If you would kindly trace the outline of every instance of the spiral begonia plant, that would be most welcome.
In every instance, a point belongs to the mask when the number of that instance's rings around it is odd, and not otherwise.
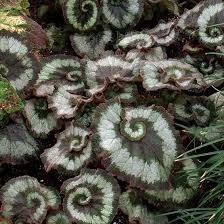
[[[24,42],[18,34],[7,31],[2,30],[0,33],[0,74],[5,78],[9,80],[11,84],[17,91],[21,92],[27,87],[33,83],[36,77],[36,73],[37,65],[36,60],[31,51],[30,47],[26,44]]]
[[[32,132],[36,137],[46,138],[49,133],[55,129],[59,129],[61,123],[59,119],[58,121],[53,113],[53,112],[48,110],[48,104],[45,98],[38,98],[37,99],[33,99],[26,101],[26,104],[23,112],[24,116],[25,118],[26,116],[28,126]]]
[[[77,173],[93,159],[93,153],[91,141],[89,138],[91,134],[88,130],[82,127],[75,124],[70,124],[57,138],[57,142],[54,146],[50,148],[45,150],[41,157],[44,164],[45,169],[48,173],[51,169],[56,169],[63,174],[69,174],[73,175]]]
[[[54,93],[52,96],[48,97],[49,107],[49,108],[53,110],[58,118],[72,118],[75,116],[78,109],[80,105],[83,101],[83,97],[78,93],[76,94],[71,92],[75,91],[76,93],[77,89],[75,85],[70,86],[65,84],[64,86],[60,86]]]
[[[177,30],[175,29],[176,21],[172,21],[165,23],[166,22],[161,22],[154,28],[148,31],[148,33],[154,40],[157,45],[162,46],[168,46],[175,42],[176,38],[177,38],[178,34]]]
[[[129,33],[118,42],[118,47],[124,49],[124,50],[129,49],[135,49],[135,48],[140,50],[142,49],[146,49],[150,48],[154,45],[154,41],[152,37],[153,36],[148,35],[148,33],[146,32],[139,32],[133,33]]]
[[[207,56],[207,57],[200,54],[198,57],[194,57],[193,55],[188,55],[184,58],[186,59],[185,61],[194,66],[203,74],[203,81],[209,86],[213,86],[217,87],[221,85],[224,81],[223,68],[222,62],[215,57]]]
[[[98,2],[95,0],[66,0],[64,4],[63,5],[64,13],[65,17],[69,24],[71,24],[74,28],[75,29],[81,32],[86,31],[93,29],[96,25],[98,20],[99,15]]]
[[[57,118],[64,117],[69,118],[74,116],[78,105],[82,98],[81,94],[83,91],[85,86],[83,80],[82,67],[80,61],[75,57],[63,55],[58,55],[54,56],[51,56],[45,59],[42,64],[38,77],[36,89],[35,94],[39,97],[47,97],[48,101],[48,108],[54,110]]]
[[[156,61],[160,61],[166,59],[167,59],[167,55],[165,51],[162,47],[152,47],[154,48],[150,48],[150,51],[144,52],[145,51],[140,51],[136,49],[133,49],[127,52],[125,59],[126,60],[130,62],[132,62],[138,58],[139,60],[139,65],[141,66],[142,63],[146,61],[152,61],[150,62]]]
[[[135,223],[144,224],[158,224],[156,223],[163,224],[168,224],[168,220],[167,216],[157,217],[155,213],[150,212],[147,206],[147,205],[141,197],[139,193],[133,190],[129,190],[121,194],[119,201],[119,207],[129,218],[129,223],[132,224],[137,224]]]
[[[221,110],[221,112],[224,111],[224,93],[222,89],[221,91],[219,91],[209,96],[209,99],[214,103],[216,110],[220,112]]]
[[[49,81],[52,80],[59,83],[63,80],[66,80],[72,84],[74,84],[78,85],[76,89],[80,89],[83,88],[82,78],[82,74],[80,60],[76,57],[65,55],[58,54],[60,55],[55,55],[44,58],[43,59],[41,65],[40,71],[38,75],[37,83],[41,83],[45,81]]]
[[[48,105],[48,109],[53,110],[54,113],[56,118],[69,118],[67,119],[74,117],[78,108],[82,101],[82,97],[79,92],[76,85],[71,84],[73,83],[69,83],[65,80],[61,80],[63,81],[50,81],[44,82],[38,85],[35,90],[35,95],[39,97],[47,97]]]
[[[76,34],[70,36],[71,44],[74,50],[79,56],[84,57],[82,56],[87,56],[88,58],[93,60],[99,57],[104,51],[106,46],[112,39],[112,34],[111,30],[107,28],[104,28],[100,29],[100,27],[97,31],[93,31],[87,34],[82,34],[74,33]]]
[[[174,117],[178,120],[185,122],[195,121],[196,124],[200,126],[205,126],[211,121],[215,114],[215,105],[208,98],[204,97],[192,97],[181,95],[183,96],[180,95],[170,107],[170,109],[174,115]]]
[[[55,211],[57,212],[50,213],[47,218],[46,220],[46,224],[71,224],[71,223],[67,215],[62,211]]]
[[[185,204],[191,199],[195,196],[199,188],[200,178],[195,162],[190,158],[188,156],[184,156],[181,166],[179,170],[175,172],[171,178],[171,185],[170,189],[164,190],[155,189],[153,190],[146,190],[143,194],[145,193],[147,199],[152,202],[156,203],[160,203],[162,206],[167,207],[171,207],[171,208],[176,206]]]
[[[138,69],[139,71],[139,66],[138,59],[137,59],[130,63],[126,61],[121,57],[119,56],[110,55],[102,58],[96,61],[92,61],[88,60],[86,63],[85,68],[85,75],[88,91],[91,95],[97,94],[98,93],[104,91],[109,83],[113,83],[117,81],[133,81],[138,78],[136,76]]]
[[[0,163],[20,164],[28,161],[29,158],[35,158],[37,157],[37,153],[39,150],[37,143],[34,138],[30,135],[25,126],[20,120],[19,122],[15,123],[10,123],[6,126],[0,128],[0,143],[1,147],[0,154]]]
[[[131,103],[129,102],[135,101],[137,96],[138,96],[137,86],[134,84],[128,84],[121,83],[117,84],[113,84],[110,86],[108,86],[107,90],[106,90],[104,95],[107,100],[112,99],[116,97],[118,97],[124,102]]]
[[[103,18],[105,23],[108,24],[117,29],[125,29],[130,26],[135,26],[138,22],[142,15],[144,8],[144,0],[137,0],[113,1],[103,0],[99,3],[98,1],[94,0],[65,0],[62,5],[63,5],[63,9],[65,17],[69,24],[73,26],[74,29],[80,32],[84,32],[94,30],[99,22],[99,17]]]
[[[57,209],[60,204],[60,197],[56,190],[50,188],[40,184],[36,178],[28,176],[20,176],[10,180],[1,188],[0,193],[0,197],[2,204],[2,214],[4,217],[12,219],[16,224],[18,219],[22,223],[32,224],[35,223],[42,223],[46,216],[48,209]]]
[[[206,5],[206,6],[201,12],[197,20],[197,24],[199,28],[199,29],[198,33],[199,39],[204,45],[213,46],[222,45],[224,42],[223,25],[219,23],[223,16],[224,10],[224,3],[221,1],[215,1],[214,3]]]
[[[69,217],[70,220],[78,224],[110,224],[115,216],[117,211],[120,192],[120,188],[116,180],[112,177],[108,175],[105,171],[101,170],[90,170],[86,169],[80,176],[69,179],[65,181],[61,189],[65,196],[63,202],[63,208],[65,212]]]
[[[142,106],[134,107],[125,107],[118,101],[110,101],[99,106],[96,110],[94,120],[94,127],[95,137],[94,142],[96,145],[94,148],[99,156],[101,156],[105,167],[109,171],[117,175],[119,179],[126,180],[131,186],[146,188],[161,187],[165,187],[167,183],[173,163],[180,150],[180,146],[178,141],[177,134],[173,126],[171,117],[165,111],[162,107],[151,106],[151,107]]]
[[[101,1],[102,7],[102,13],[107,22],[113,26],[118,29],[123,29],[128,27],[126,26],[132,26],[136,25],[140,18],[143,12],[144,5],[144,1],[140,0],[123,0],[125,1],[119,0],[111,0],[113,1],[107,0],[103,0]]]
[[[208,3],[213,1],[209,0],[206,0],[208,1],[201,2],[191,9],[190,10],[186,10],[180,17],[178,21],[177,26],[184,30],[188,27],[194,27],[196,23],[198,16],[203,7],[204,4],[204,6]]]
[[[223,135],[224,127],[224,122],[223,117],[224,119],[224,99],[222,90],[217,92],[209,96],[209,100],[211,101],[213,105],[213,109],[210,110],[213,116],[213,118],[211,122],[207,123],[207,125],[203,127],[195,126],[189,127],[189,131],[188,132],[191,137],[192,133],[198,139],[202,142],[208,142],[215,141],[221,139],[222,139]]]
[[[205,85],[202,74],[200,74],[196,68],[189,64],[181,62],[175,59],[170,59],[166,60],[152,62],[145,62],[141,69],[141,74],[143,78],[143,85],[145,89],[149,91],[153,91],[165,88],[174,90],[183,89],[181,90],[198,89],[203,89]]]
[[[183,14],[180,18],[177,25],[179,27],[184,31],[188,29],[192,29],[192,34],[197,38],[199,42],[206,47],[216,47],[223,44],[224,42],[224,35],[223,31],[224,31],[222,22],[221,21],[223,20],[224,4],[221,0],[206,0],[201,2],[192,9]]]
[[[172,44],[175,40],[178,34],[175,29],[175,22],[170,22],[166,23],[160,23],[154,28],[150,30],[146,30],[139,32],[133,32],[129,33],[122,38],[118,43],[118,47],[119,47],[125,50],[128,49],[135,49],[135,48],[140,50],[145,49],[149,49],[153,46],[155,45],[162,46],[168,46]]]

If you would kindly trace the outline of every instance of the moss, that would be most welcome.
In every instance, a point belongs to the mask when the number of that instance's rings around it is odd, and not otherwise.
[[[6,220],[2,220],[1,219],[0,224],[10,224],[10,222]]]
[[[0,10],[3,12],[8,12],[13,15],[18,15],[22,14],[29,15],[29,10],[30,4],[28,0],[23,0],[11,1],[3,0],[3,3],[1,0],[1,5]]]
[[[0,216],[0,224],[12,224],[12,222],[7,219],[4,218]]]
[[[7,121],[7,116],[12,113],[18,112],[24,108],[24,104],[23,102],[17,94],[14,88],[11,86],[9,81],[1,76],[0,77],[0,123],[5,123],[5,118]]]

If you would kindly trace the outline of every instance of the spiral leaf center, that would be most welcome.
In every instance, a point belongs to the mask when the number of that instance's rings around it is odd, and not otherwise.
[[[77,201],[79,205],[84,206],[89,204],[92,199],[92,195],[88,188],[78,188],[76,192],[78,197],[78,200]]]
[[[68,73],[66,77],[69,81],[76,82],[80,81],[79,80],[79,77],[77,76],[80,76],[80,71],[72,71]]]
[[[42,195],[41,195],[37,192],[32,192],[28,194],[27,199],[27,207],[30,208],[35,208],[39,207],[43,202],[44,204],[44,199]]]
[[[145,123],[142,121],[135,121],[132,125],[131,123],[127,121],[122,121],[120,127],[121,134],[127,138],[132,141],[140,141],[146,134],[146,128],[147,130]]]
[[[70,146],[70,150],[72,151],[79,152],[85,147],[86,147],[88,141],[87,136],[87,135],[83,136],[78,136],[74,139],[71,141]]]

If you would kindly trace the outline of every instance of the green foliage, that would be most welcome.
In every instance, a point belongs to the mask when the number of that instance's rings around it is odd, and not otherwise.
[[[0,193],[1,200],[3,209],[2,208],[2,213],[4,217],[12,219],[16,223],[25,223],[29,224],[36,223],[42,223],[45,218],[47,214],[47,210],[51,208],[52,209],[58,209],[60,202],[60,197],[57,191],[55,190],[40,184],[36,178],[29,176],[19,176],[21,177],[14,178],[10,180],[2,186]]]
[[[7,116],[11,114],[22,110],[24,107],[25,106],[23,102],[17,94],[14,88],[11,86],[9,81],[1,76],[0,77],[0,124],[3,123],[5,123],[5,118],[7,121]]]
[[[223,181],[224,169],[224,150],[215,146],[212,142],[208,142],[201,146],[194,148],[189,151],[194,151],[197,149],[210,145],[213,150],[215,150],[210,153],[199,153],[191,156],[192,158],[203,159],[203,157],[209,158],[202,162],[200,168],[199,166],[199,171],[203,174],[201,177],[201,182],[207,185],[207,189],[201,196],[198,202],[196,203],[197,207],[179,209],[173,212],[166,213],[163,215],[172,215],[176,214],[178,216],[171,222],[179,222],[181,221],[186,224],[202,224],[206,223],[217,224],[223,224],[223,215],[224,209],[222,196],[224,192],[224,185]],[[217,141],[224,141],[223,137],[222,139],[217,139]]]
[[[59,53],[60,52],[64,49],[65,45],[66,36],[65,35],[65,31],[61,28],[57,27],[53,24],[51,25],[45,29],[48,39],[48,49],[53,52],[55,53]]]
[[[21,15],[19,14],[29,15],[29,10],[30,4],[28,0],[2,0],[0,4],[0,12],[8,12],[12,15]]]
[[[13,223],[9,220],[0,216],[0,224],[11,224]]]

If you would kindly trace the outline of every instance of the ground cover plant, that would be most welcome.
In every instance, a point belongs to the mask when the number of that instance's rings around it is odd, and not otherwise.
[[[73,224],[165,224],[172,223],[205,224],[222,224],[224,220],[223,191],[224,95],[224,3],[220,0],[189,1],[175,0],[44,0],[1,0],[0,5],[0,208],[0,224]]]

